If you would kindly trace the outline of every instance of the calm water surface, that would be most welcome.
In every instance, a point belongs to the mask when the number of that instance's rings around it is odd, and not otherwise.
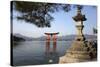
[[[18,44],[14,46],[13,49],[13,65],[32,65],[47,64],[55,64],[59,62],[59,57],[63,56],[68,48],[71,46],[72,41],[57,41],[57,42],[56,46],[53,46],[53,42],[50,42],[50,46],[48,48],[48,44],[47,46],[45,41],[25,41],[23,42],[19,42],[15,43]]]

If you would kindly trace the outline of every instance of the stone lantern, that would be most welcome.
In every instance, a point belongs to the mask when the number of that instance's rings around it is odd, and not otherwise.
[[[75,20],[77,30],[77,34],[75,35],[77,35],[75,39],[72,43],[72,46],[66,51],[65,55],[59,58],[59,60],[60,58],[59,63],[69,63],[82,62],[90,61],[92,56],[91,51],[90,53],[91,49],[92,48],[89,48],[87,43],[86,42],[83,32],[84,24],[83,26],[83,21],[86,21],[86,19],[85,15],[82,15],[81,11],[81,7],[79,6],[77,6],[77,12],[76,16],[73,17],[74,22]],[[89,45],[91,45],[90,43]]]
[[[77,35],[76,39],[77,41],[81,41],[85,40],[85,38],[83,34],[83,27],[84,29],[83,21],[86,21],[86,19],[85,15],[82,15],[81,10],[81,8],[79,7],[77,7],[77,15],[73,17],[74,22],[75,20],[77,31]]]

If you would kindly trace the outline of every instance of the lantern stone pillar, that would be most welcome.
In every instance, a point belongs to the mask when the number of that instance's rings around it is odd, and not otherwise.
[[[86,19],[85,15],[82,15],[81,10],[80,8],[77,8],[77,15],[73,17],[73,19],[75,22],[77,30],[77,35],[76,40],[79,41],[84,41],[85,39],[83,32],[84,24],[83,26],[83,21],[86,21]]]

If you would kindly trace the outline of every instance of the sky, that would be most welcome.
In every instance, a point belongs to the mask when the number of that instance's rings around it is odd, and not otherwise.
[[[13,27],[13,31],[14,35],[15,33],[19,34],[18,33],[23,35],[25,36],[38,38],[37,37],[45,36],[45,34],[43,33],[48,32],[59,32],[59,35],[58,36],[73,35],[75,35],[77,30],[75,26],[75,22],[76,23],[72,18],[73,17],[76,15],[76,9],[74,8],[72,8],[72,10],[68,12],[61,11],[53,13],[54,14],[50,14],[54,17],[54,19],[51,23],[51,27],[49,28],[45,27],[47,28],[39,28],[33,24],[27,23],[23,20],[24,21],[18,20],[17,21],[16,16],[20,15],[20,13],[14,10],[13,13],[14,20],[13,18],[12,21],[13,25],[12,29]],[[95,8],[91,6],[84,6],[84,8],[82,10],[82,14],[86,14],[85,15],[87,19],[88,20],[84,21],[84,26],[85,26],[83,30],[84,35],[85,34],[89,34],[92,35],[93,33],[93,28],[97,28],[97,10],[96,6]]]

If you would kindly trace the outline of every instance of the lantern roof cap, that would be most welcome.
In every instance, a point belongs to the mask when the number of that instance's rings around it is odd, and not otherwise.
[[[77,15],[73,17],[72,16],[73,20],[78,21],[86,21],[87,20],[85,16],[86,15],[82,15],[81,11],[82,10],[78,8],[77,11]]]

